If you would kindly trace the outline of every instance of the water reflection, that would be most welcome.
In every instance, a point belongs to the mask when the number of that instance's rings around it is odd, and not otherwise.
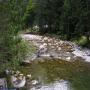
[[[89,79],[90,73],[90,69],[89,65],[90,65],[89,63],[86,63],[82,61],[77,60],[72,62],[70,62],[62,60],[44,60],[42,61],[32,61],[32,63],[30,65],[26,66],[25,65],[22,69],[22,72],[26,74],[31,74],[32,76],[33,77],[29,80],[28,80],[27,84],[28,82],[27,87],[29,89],[24,89],[27,90],[72,90],[71,88],[73,87],[77,89],[74,90],[80,90],[82,87],[82,85],[84,89],[82,90],[85,90],[86,85],[88,89],[86,90],[90,90],[89,85],[90,77]],[[33,80],[37,80],[39,82],[36,84],[32,85],[31,83]],[[88,82],[84,82],[86,81],[88,80]],[[75,87],[74,86],[75,84]]]

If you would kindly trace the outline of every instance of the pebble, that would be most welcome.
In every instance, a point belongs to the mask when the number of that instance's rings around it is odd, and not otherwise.
[[[30,78],[31,78],[31,74],[28,74],[27,77]]]
[[[67,57],[66,60],[70,60],[71,58],[72,57]]]

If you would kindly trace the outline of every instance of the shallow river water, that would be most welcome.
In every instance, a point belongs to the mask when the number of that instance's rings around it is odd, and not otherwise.
[[[90,90],[90,62],[89,64],[90,60],[90,50],[85,49],[85,50],[80,49],[82,48],[78,48],[77,46],[73,48],[75,50],[72,52],[67,52],[69,51],[63,52],[62,51],[62,54],[60,50],[59,54],[61,53],[60,58],[54,59],[54,58],[50,60],[46,59],[47,58],[43,58],[39,60],[37,60],[37,59],[30,62],[31,63],[25,66],[22,66],[22,70],[20,67],[21,72],[23,72],[25,74],[31,74],[32,76],[30,80],[28,78],[27,83],[25,87],[26,89],[24,90]],[[33,41],[31,40],[34,40],[34,42],[37,46],[40,46],[42,42],[41,42],[40,42],[41,40],[42,36],[28,35],[24,35],[23,38]],[[76,56],[81,57],[81,59],[79,58],[78,60],[78,58],[74,60],[72,60],[74,56],[75,57],[78,57]],[[31,83],[33,80],[36,81],[36,84],[32,85]],[[71,58],[72,62],[67,61],[69,60],[70,57]],[[41,43],[37,43],[35,41],[39,41],[39,42]],[[62,60],[64,59],[68,59],[68,60]],[[62,57],[65,56],[66,58]]]
[[[24,90],[90,90],[90,63],[86,63],[82,61],[78,60],[74,61],[75,62],[70,62],[62,60],[46,60],[42,62],[40,61],[33,61],[30,65],[22,66],[22,68],[20,68],[21,72],[27,75],[27,74],[31,74],[32,77],[29,79],[31,80],[27,79],[27,83]],[[30,83],[34,82],[33,83],[33,84]]]

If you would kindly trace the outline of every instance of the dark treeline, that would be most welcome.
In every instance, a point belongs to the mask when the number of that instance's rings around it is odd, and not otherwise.
[[[47,33],[59,35],[63,38],[69,40],[73,38],[75,38],[79,37],[84,36],[86,37],[88,42],[90,41],[90,0],[29,0],[29,1],[26,12],[24,16],[24,21],[27,27],[32,27],[36,25],[39,26],[39,32],[43,34]]]

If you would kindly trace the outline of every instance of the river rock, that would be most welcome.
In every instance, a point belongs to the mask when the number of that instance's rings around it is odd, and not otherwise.
[[[49,58],[47,57],[60,58],[65,60],[69,59],[72,60],[74,57],[75,59],[74,55],[82,57],[83,58],[87,61],[89,61],[90,63],[90,49],[88,54],[87,50],[83,50],[74,43],[73,43],[69,41],[63,41],[59,39],[47,37],[46,36],[44,37],[37,35],[26,34],[22,36],[25,40],[25,37],[27,41],[27,39],[32,40],[33,40],[34,44],[36,45],[38,49],[36,54],[36,58],[34,60],[39,57],[40,58],[41,57],[42,59],[42,57],[46,58],[44,57]],[[71,53],[69,54],[65,53],[67,52]],[[74,54],[73,56],[72,53]],[[43,43],[40,43],[41,42]],[[54,54],[51,54],[52,53]]]
[[[20,88],[25,86],[26,80],[25,76],[21,75],[17,77],[12,75],[11,77],[11,81],[12,85],[16,88]]]

